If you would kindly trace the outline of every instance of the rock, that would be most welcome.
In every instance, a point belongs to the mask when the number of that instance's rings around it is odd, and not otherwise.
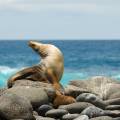
[[[33,115],[39,116],[37,112],[35,111],[33,111]]]
[[[114,93],[110,95],[108,99],[111,99],[120,98],[120,92],[118,91],[114,92]]]
[[[15,94],[18,96],[21,96],[28,99],[31,103],[33,106],[34,107],[39,107],[40,105],[48,103],[49,101],[47,94],[44,89],[40,88],[36,88],[27,86],[23,87],[25,86],[22,86],[18,87],[13,87],[7,90],[6,89],[6,93],[10,93]]]
[[[73,120],[89,120],[88,116],[86,115],[82,115],[78,117]]]
[[[16,87],[23,86],[23,87],[26,86],[38,88],[53,88],[51,84],[46,83],[37,81],[33,81],[25,79],[23,79],[15,81],[13,87],[14,87],[18,86]]]
[[[63,109],[51,109],[53,110],[48,110],[50,111],[46,112],[45,116],[55,118],[60,118],[64,115],[68,113],[68,111]]]
[[[120,110],[120,105],[108,105],[106,108],[106,110]]]
[[[49,105],[45,104],[46,105],[41,105],[38,109],[37,111],[40,116],[45,116],[45,113],[50,110],[54,108],[53,107]]]
[[[78,117],[79,116],[81,115],[79,114],[67,114],[63,116],[62,119],[63,120],[72,120]]]
[[[119,110],[115,110],[109,111],[111,110],[107,110],[105,111],[106,115],[113,117],[120,117],[120,111]]]
[[[116,99],[111,99],[104,101],[106,105],[120,105],[120,98],[114,98]]]
[[[68,111],[70,113],[81,113],[81,111],[82,111],[86,108],[90,106],[94,106],[90,103],[84,102],[75,102],[77,103],[73,103],[68,105],[63,105],[59,106],[60,109],[64,109]]]
[[[34,118],[32,114],[32,107],[29,101],[26,99],[22,97],[16,95],[14,94],[6,93],[0,96],[0,116],[8,120],[9,119],[21,119],[30,120],[34,120]]]
[[[29,87],[27,86],[32,87],[45,89],[45,91],[46,91],[48,95],[50,100],[52,101],[54,98],[56,94],[55,90],[52,85],[47,83],[37,81],[33,81],[24,79],[23,80],[19,80],[15,81],[13,87],[17,87],[15,86],[19,87],[23,86],[24,87]]]
[[[113,80],[113,79],[102,76],[96,76],[89,79],[85,80],[74,80],[70,82],[70,85],[73,85],[82,89],[84,89],[89,92],[95,94],[97,94],[101,99],[105,100],[109,99],[111,95],[119,91],[120,87],[120,82],[116,80]]]
[[[116,117],[118,118],[114,118],[111,120],[120,120],[120,117]]]
[[[88,92],[89,94],[89,91],[85,90],[87,89],[77,87],[73,85],[67,85],[65,88],[65,94],[69,96],[73,96],[75,98],[79,95],[83,93],[87,93]]]
[[[101,116],[99,117],[92,118],[89,120],[112,120],[114,119],[108,116]]]
[[[45,117],[39,116],[35,116],[36,120],[56,120],[53,118]]]
[[[4,94],[4,92],[8,89],[6,88],[0,88],[0,95]]]
[[[106,115],[104,111],[105,110],[100,109],[100,108],[93,106],[91,106],[85,109],[81,112],[82,115],[86,115],[90,118],[102,116],[105,116]]]
[[[10,119],[13,120],[25,120],[23,119]]]
[[[104,109],[106,105],[105,105],[104,101],[100,98],[99,97],[99,96],[94,95],[96,94],[88,93],[83,93],[81,94],[75,99],[79,102],[87,102],[91,103],[96,106],[100,108]]]

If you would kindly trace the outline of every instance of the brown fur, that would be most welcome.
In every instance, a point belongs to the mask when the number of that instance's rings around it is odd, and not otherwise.
[[[76,101],[73,97],[69,96],[62,95],[58,90],[56,93],[56,97],[53,102],[54,107],[56,108],[61,105],[65,105],[70,104],[76,102]]]

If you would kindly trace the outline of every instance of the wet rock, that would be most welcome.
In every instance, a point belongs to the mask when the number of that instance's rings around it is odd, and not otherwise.
[[[48,110],[50,111],[46,112],[45,116],[55,118],[60,118],[64,115],[68,113],[68,111],[63,109],[51,109],[53,110]]]
[[[100,108],[104,109],[106,105],[105,104],[103,100],[98,96],[94,95],[96,94],[88,93],[84,93],[80,94],[76,99],[78,102],[87,102],[91,103],[96,106]]]
[[[106,110],[120,110],[120,105],[108,105],[106,108]]]
[[[105,100],[109,98],[112,94],[116,93],[116,91],[119,91],[120,87],[120,82],[116,80],[113,80],[113,79],[102,76],[97,76],[93,77],[89,78],[91,79],[83,80],[74,80],[70,82],[70,85],[73,85],[82,89],[86,89],[87,91],[91,93],[96,94],[102,99]]]
[[[30,120],[34,120],[34,118],[32,114],[32,107],[29,101],[26,99],[16,95],[14,94],[6,93],[0,96],[0,116],[8,120],[11,119],[21,119]]]
[[[54,108],[53,107],[49,105],[45,104],[46,105],[41,105],[38,109],[37,111],[40,116],[45,116],[45,113],[50,110]]]
[[[78,117],[73,120],[89,120],[89,117],[86,115],[82,115]]]
[[[94,106],[91,106],[85,109],[81,112],[82,115],[86,115],[90,118],[101,116],[105,116],[106,115],[104,111],[105,110],[103,110],[99,108]]]
[[[90,106],[94,106],[90,103],[84,102],[75,102],[77,103],[73,103],[68,105],[63,105],[59,106],[60,109],[64,109],[68,111],[70,113],[81,113],[81,111],[82,111],[86,108]]]
[[[99,117],[92,118],[89,120],[112,120],[114,119],[108,116],[101,116]]]
[[[18,95],[16,96],[21,96],[29,100],[33,106],[34,107],[38,107],[43,104],[45,104],[49,102],[49,98],[48,98],[47,94],[44,89],[31,87],[27,86],[23,87],[23,86],[19,87],[13,87],[5,91],[7,92],[5,93],[10,93]]]
[[[67,114],[63,116],[62,119],[63,120],[72,120],[78,117],[79,116],[81,115],[79,114]]]

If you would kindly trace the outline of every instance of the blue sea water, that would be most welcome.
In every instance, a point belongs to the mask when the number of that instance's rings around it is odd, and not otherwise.
[[[107,76],[120,80],[120,41],[110,40],[111,41],[107,40],[106,41],[102,40],[101,41],[87,40],[80,41],[76,40],[56,41],[48,40],[50,41],[45,40],[47,41],[42,41],[40,42],[46,43],[50,43],[55,45],[60,48],[64,55],[65,68],[64,73],[64,74],[61,81],[63,85],[65,85],[71,80],[82,79],[86,79],[92,76],[101,75]],[[18,71],[22,68],[31,66],[36,64],[40,62],[40,58],[39,57],[27,44],[28,41],[21,40],[21,41],[16,40],[12,41],[2,40],[4,41],[0,41],[0,87],[2,87],[6,86],[7,80],[11,75]]]

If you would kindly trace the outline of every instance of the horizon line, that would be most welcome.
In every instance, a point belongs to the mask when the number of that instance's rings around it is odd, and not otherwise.
[[[48,41],[74,41],[72,40],[79,41],[114,41],[112,40],[117,41],[119,41],[120,39],[120,38],[118,39],[0,39],[0,41],[23,41],[36,40],[41,41],[39,40],[45,41],[43,40]]]

